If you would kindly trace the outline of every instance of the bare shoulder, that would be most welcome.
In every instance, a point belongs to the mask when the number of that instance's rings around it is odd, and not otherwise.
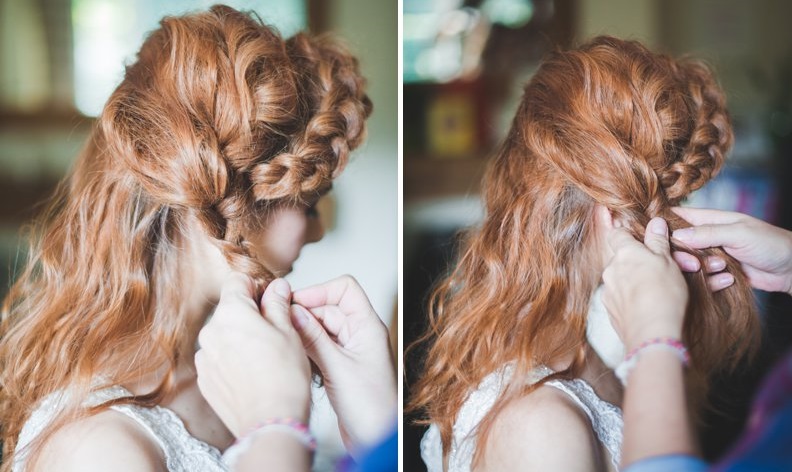
[[[166,472],[166,466],[164,454],[154,439],[132,419],[116,411],[107,410],[64,426],[51,437],[43,446],[40,458],[36,465],[36,471],[57,470],[67,472],[86,472],[111,470],[122,472],[130,471],[145,472]]]
[[[587,416],[566,394],[550,386],[543,386],[530,394],[511,402],[497,415],[485,447],[480,465],[476,472],[504,470],[550,470],[583,471],[597,470],[599,462],[596,439]]]

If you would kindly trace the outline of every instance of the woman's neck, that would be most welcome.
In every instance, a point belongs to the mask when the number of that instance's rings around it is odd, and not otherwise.
[[[623,396],[623,389],[612,370],[606,366],[596,353],[590,346],[586,345],[585,358],[582,371],[580,372],[579,377],[591,385],[597,395],[602,399],[614,405],[621,405]],[[575,355],[571,353],[548,363],[548,367],[557,372],[568,368],[571,364]]]
[[[180,336],[178,349],[180,354],[173,371],[174,393],[181,390],[180,385],[186,382],[190,383],[194,382],[196,376],[194,362],[194,354],[198,347],[198,334],[217,305],[217,299],[207,297],[203,291],[195,290],[196,286],[185,285],[194,288],[185,290],[188,294],[182,300],[183,319],[185,320],[184,328]],[[163,359],[162,368],[142,376],[136,381],[124,386],[136,395],[149,393],[159,386],[171,367],[170,363]]]
[[[172,387],[158,404],[173,411],[181,418],[187,429],[194,437],[221,449],[228,447],[234,438],[202,396],[198,388],[194,360],[199,332],[215,309],[219,299],[222,281],[229,270],[222,255],[217,248],[200,238],[196,237],[190,240],[182,259],[181,275],[177,283],[179,298],[173,307],[181,312],[177,315],[182,321],[182,328],[178,333],[178,356],[175,367],[166,358],[172,353],[164,353],[160,368],[124,385],[126,389],[136,395],[148,394],[157,389],[169,373],[172,375]]]
[[[191,435],[222,450],[228,447],[233,441],[233,437],[202,396],[197,385],[197,378],[194,363],[194,354],[197,348],[198,334],[218,302],[193,289],[191,296],[184,298],[182,307],[185,317],[185,324],[179,358],[172,374],[173,387],[163,399],[159,402],[159,406],[165,407],[176,413],[181,419]],[[169,364],[165,363],[163,368],[142,377],[136,382],[124,385],[131,392],[138,395],[152,392],[160,385],[167,374]]]

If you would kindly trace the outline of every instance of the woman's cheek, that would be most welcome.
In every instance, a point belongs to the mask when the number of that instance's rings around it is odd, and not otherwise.
[[[268,232],[270,236],[268,246],[273,250],[271,251],[273,258],[277,260],[278,268],[283,271],[289,271],[292,265],[299,256],[301,250],[307,241],[307,233],[309,225],[307,216],[301,210],[293,209],[282,211],[278,214]]]

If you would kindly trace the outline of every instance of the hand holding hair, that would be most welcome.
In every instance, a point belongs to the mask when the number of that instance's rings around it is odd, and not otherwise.
[[[310,368],[299,338],[288,318],[291,289],[285,280],[277,279],[269,284],[263,294],[260,309],[255,301],[252,279],[242,274],[234,272],[223,285],[220,300],[213,316],[199,334],[200,350],[194,355],[199,387],[204,397],[233,434],[238,438],[246,434],[258,424],[276,418],[291,418],[307,423],[310,397]]]
[[[397,391],[393,360],[389,345],[387,329],[371,305],[363,290],[353,277],[345,275],[322,284],[294,291],[291,317],[307,353],[322,373],[324,386],[330,401],[338,417],[339,427],[345,444],[353,457],[362,449],[375,443],[388,431],[396,411]]]
[[[673,232],[673,238],[692,248],[698,249],[722,246],[726,252],[739,261],[752,287],[766,291],[792,293],[792,232],[774,226],[750,216],[735,212],[715,210],[677,207],[672,210],[693,225],[689,228],[679,229]],[[721,272],[709,277],[710,287],[714,290],[719,290],[730,286],[734,279],[728,272]],[[699,269],[699,261],[675,253],[675,258],[683,270],[691,272]],[[707,260],[708,272],[718,272],[726,266],[722,260]]]
[[[688,297],[688,287],[679,269],[671,257],[667,223],[661,218],[654,218],[648,224],[643,244],[633,238],[625,228],[613,228],[608,235],[608,242],[613,252],[613,256],[602,274],[604,284],[603,301],[611,317],[612,324],[620,335],[627,349],[632,349],[651,338],[663,337],[680,338]]]
[[[657,339],[680,339],[689,294],[687,284],[671,255],[667,222],[661,218],[653,218],[646,227],[643,245],[622,228],[614,228],[608,235],[608,242],[614,254],[603,273],[604,288],[603,301],[611,317],[612,322],[627,347],[631,351]],[[692,454],[694,443],[689,425],[683,385],[682,364],[669,349],[642,351],[633,368],[626,389],[624,407],[624,438],[622,450],[622,468],[645,458],[671,453]]]

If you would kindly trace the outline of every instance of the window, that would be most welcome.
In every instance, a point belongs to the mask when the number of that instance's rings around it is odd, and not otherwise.
[[[158,0],[134,0],[122,2],[110,0],[73,0],[71,12],[74,38],[74,99],[76,108],[85,115],[97,116],[111,93],[123,77],[124,66],[134,60],[134,56],[149,31],[156,29],[160,18],[169,15],[178,15],[194,11],[207,9],[217,2],[208,0],[172,0],[165,2]],[[285,37],[307,27],[307,9],[306,2],[291,0],[277,0],[239,1],[227,0],[226,4],[239,10],[254,10],[264,22],[276,26]]]

